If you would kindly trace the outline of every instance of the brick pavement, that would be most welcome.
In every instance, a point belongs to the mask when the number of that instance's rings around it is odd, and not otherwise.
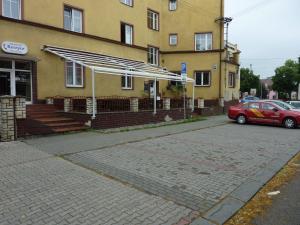
[[[19,142],[0,144],[1,167],[0,174],[0,225],[40,225],[48,225],[55,224],[59,225],[70,224],[74,225],[119,224],[144,225],[163,224],[174,224],[191,214],[191,210],[159,197],[147,194],[141,191],[100,175],[81,167],[77,166],[62,159],[48,155]]]
[[[170,199],[179,204],[195,210],[205,212],[243,183],[247,179],[252,177],[274,159],[279,158],[287,150],[300,148],[299,130],[287,130],[282,128],[261,126],[240,126],[236,124],[230,124],[224,126],[194,131],[133,143],[98,150],[83,152],[65,156],[66,159],[123,181],[156,195]]]

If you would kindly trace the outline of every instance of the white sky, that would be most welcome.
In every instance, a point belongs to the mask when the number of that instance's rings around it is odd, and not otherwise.
[[[275,68],[283,64],[286,59],[292,59],[296,60],[300,55],[300,0],[225,0],[225,12],[226,16],[233,17],[234,21],[230,24],[229,33],[229,41],[233,43],[237,43],[242,52],[241,57],[241,67],[249,67],[252,63],[254,73],[261,75],[261,77],[266,77],[273,76]]]

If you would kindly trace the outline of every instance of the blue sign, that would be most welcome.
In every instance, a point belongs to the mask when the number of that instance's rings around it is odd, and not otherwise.
[[[187,74],[187,64],[185,63],[181,63],[181,74]]]

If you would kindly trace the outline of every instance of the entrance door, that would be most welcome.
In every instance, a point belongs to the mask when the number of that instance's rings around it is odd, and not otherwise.
[[[3,95],[9,95],[13,94],[11,92],[11,72],[4,71],[0,71],[0,96]]]

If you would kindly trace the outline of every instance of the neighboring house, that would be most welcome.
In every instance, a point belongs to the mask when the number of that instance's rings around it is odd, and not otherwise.
[[[272,89],[273,81],[272,82],[272,77],[269,77],[265,79],[261,79],[260,81],[263,86],[264,84],[264,86],[268,93],[267,96],[268,99],[278,99],[278,93]]]
[[[105,63],[113,68],[122,67],[118,72],[127,71],[121,76],[113,76],[111,72],[97,74],[95,81],[95,96],[110,96],[141,97],[154,86],[152,77],[136,77],[126,72],[131,71],[130,65],[135,65],[139,62],[144,62],[163,68],[168,71],[180,71],[182,62],[187,63],[187,71],[188,77],[195,80],[195,98],[203,98],[207,100],[223,98],[228,101],[239,97],[239,52],[236,45],[228,45],[229,58],[226,58],[226,52],[224,48],[224,24],[216,21],[224,16],[224,0],[189,0],[185,1],[167,0],[162,1],[152,0],[103,0],[99,1],[57,0],[53,1],[39,0],[1,0],[0,21],[0,42],[2,46],[0,53],[0,95],[21,95],[26,97],[28,103],[42,102],[46,97],[57,96],[71,97],[76,96],[92,96],[92,81],[91,70],[77,62],[82,62],[82,56],[87,60],[95,60],[96,55],[100,54]],[[166,79],[159,79],[157,86],[157,92],[160,97],[173,97],[168,88],[171,82]],[[52,54],[47,46],[59,47],[60,52],[65,54],[61,57],[56,57],[57,51]],[[187,96],[192,97],[193,85],[187,85]]]

